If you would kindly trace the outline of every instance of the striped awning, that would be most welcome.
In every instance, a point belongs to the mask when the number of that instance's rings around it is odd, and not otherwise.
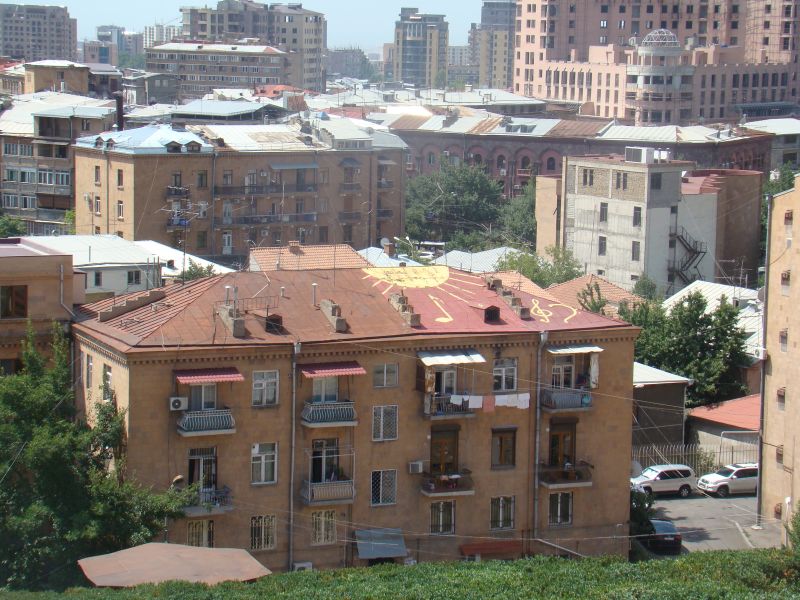
[[[418,352],[418,356],[425,366],[440,366],[460,364],[474,364],[485,363],[486,361],[475,349],[453,349],[452,350],[432,351],[424,351]]]
[[[598,353],[603,351],[603,348],[593,345],[567,345],[569,346],[551,347],[547,348],[547,352],[554,355],[581,354]]]
[[[178,370],[174,371],[177,382],[182,384],[197,385],[210,383],[231,382],[244,382],[244,376],[234,367],[218,368],[187,370]]]
[[[355,375],[365,375],[366,371],[357,361],[345,361],[343,362],[319,363],[298,365],[302,374],[307,378],[333,377]]]

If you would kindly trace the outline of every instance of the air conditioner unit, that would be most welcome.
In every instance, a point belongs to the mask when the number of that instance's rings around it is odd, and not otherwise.
[[[229,246],[224,246],[222,249],[222,254],[225,255],[231,255],[233,250],[233,248]]]
[[[481,555],[479,554],[471,554],[464,557],[463,562],[473,562],[480,563],[481,561]]]
[[[171,411],[175,411],[188,410],[189,402],[189,397],[169,397],[169,406]]]
[[[442,153],[445,157],[449,157],[450,153],[450,152],[446,150]]]
[[[269,175],[268,171],[263,170],[258,174],[262,177],[268,177]]]
[[[294,562],[292,565],[292,572],[305,571],[313,571],[313,562]]]
[[[508,171],[504,168],[503,168],[499,170],[499,174],[502,176],[506,176],[507,172]]]
[[[410,474],[421,474],[424,468],[424,464],[422,460],[416,461],[410,461],[408,466]]]
[[[754,354],[753,352],[754,356],[757,360],[766,360],[768,355],[766,348],[760,347],[755,349]]]

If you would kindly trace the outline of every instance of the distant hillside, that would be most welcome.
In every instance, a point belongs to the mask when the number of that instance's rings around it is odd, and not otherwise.
[[[62,594],[53,592],[0,594],[14,600],[33,600],[85,598],[99,600],[119,600],[153,598],[193,600],[354,599],[393,600],[399,598],[446,600],[457,598],[486,599],[570,598],[595,599],[635,598],[640,599],[775,598],[800,598],[800,585],[787,579],[790,555],[782,550],[695,552],[675,559],[630,563],[617,559],[584,559],[579,561],[541,557],[513,562],[453,563],[427,563],[411,567],[388,565],[370,568],[307,572],[273,575],[253,584],[223,584],[214,588],[176,583],[142,587],[131,590],[72,589]]]

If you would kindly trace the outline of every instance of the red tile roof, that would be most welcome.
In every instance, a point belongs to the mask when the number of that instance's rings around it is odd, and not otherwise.
[[[301,364],[297,366],[306,378],[314,378],[356,375],[366,375],[366,370],[356,361],[346,361],[342,362],[321,363],[309,364]]]
[[[228,368],[199,369],[189,370],[178,370],[174,371],[177,381],[182,384],[196,385],[210,383],[233,382],[240,382],[244,381],[243,375],[234,367]]]
[[[699,407],[690,410],[689,417],[699,419],[742,430],[754,431],[759,429],[760,423],[761,398],[759,393],[722,402],[717,404]]]
[[[351,247],[346,244],[320,245],[306,245],[290,242],[288,246],[255,248],[250,251],[250,270],[270,271],[279,270],[297,270],[368,267],[369,263]]]
[[[617,316],[619,305],[623,302],[633,305],[643,301],[642,298],[626,290],[595,274],[588,274],[560,284],[554,284],[546,289],[547,293],[565,303],[576,308],[580,308],[579,293],[587,288],[587,284],[592,286],[596,283],[599,287],[601,296],[609,302],[604,309],[605,313],[609,316]]]

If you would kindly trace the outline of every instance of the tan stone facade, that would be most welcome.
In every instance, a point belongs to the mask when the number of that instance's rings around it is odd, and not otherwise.
[[[87,95],[89,88],[89,67],[81,64],[64,61],[42,61],[46,64],[26,63],[25,68],[25,76],[23,93],[28,94],[47,90],[52,91],[73,93],[80,95]]]
[[[223,322],[216,323],[218,340],[205,350],[193,342],[212,333],[209,325],[196,322],[183,338],[187,345],[178,350],[169,331],[165,347],[147,349],[142,343],[123,351],[120,329],[152,312],[148,306],[102,323],[93,318],[76,327],[76,345],[84,371],[91,361],[91,385],[83,389],[88,411],[97,399],[100,374],[109,367],[118,407],[127,409],[129,473],[142,483],[160,489],[195,481],[205,471],[208,505],[191,508],[186,518],[168,523],[168,538],[171,542],[246,548],[271,569],[284,570],[304,561],[319,569],[364,564],[354,543],[358,531],[377,528],[400,528],[409,557],[419,561],[455,560],[470,555],[501,559],[541,553],[627,554],[631,399],[634,329],[608,320],[609,328],[560,327],[572,311],[533,318],[545,328],[552,317],[555,329],[544,336],[531,332],[492,334],[490,324],[482,334],[381,336],[394,330],[394,318],[384,319],[363,342],[262,339],[257,321],[245,315],[245,337],[236,340]],[[283,315],[283,328],[298,333],[296,315],[313,322],[321,311],[302,309],[311,296],[310,281],[321,281],[320,297],[331,293],[329,272],[275,272],[267,273],[275,292],[279,285],[293,308],[275,307],[270,312]],[[223,421],[216,425],[207,420],[212,413],[170,410],[171,398],[199,399],[202,394],[179,380],[218,373],[239,374],[239,382],[220,381],[201,393],[212,398]],[[354,305],[388,306],[385,298],[369,299],[362,294],[372,283],[353,285],[376,269],[340,269],[336,275],[352,295],[338,294],[353,335],[362,336]],[[423,323],[436,329],[435,314],[456,310],[452,299],[432,304],[433,313],[412,297]],[[240,295],[265,286],[263,273],[239,274],[236,279]],[[584,392],[550,386],[565,376],[564,365],[570,365],[570,388],[584,376]],[[450,271],[449,284],[467,288],[481,279]],[[480,396],[482,405],[471,409],[449,394]],[[321,381],[308,373],[329,367],[344,374]],[[185,318],[184,301],[167,290],[167,300]],[[266,370],[270,383],[269,403],[263,404],[260,389]],[[442,357],[440,366],[424,366],[425,351]],[[215,295],[234,280],[224,277],[212,285]],[[463,354],[480,357],[480,364],[457,364]],[[187,431],[187,419],[201,419],[200,430]],[[418,281],[416,274],[393,271],[404,281]],[[427,390],[441,387],[447,395],[432,396]],[[193,288],[192,298],[204,298],[207,292]],[[88,310],[101,314],[107,307],[96,305]]]

